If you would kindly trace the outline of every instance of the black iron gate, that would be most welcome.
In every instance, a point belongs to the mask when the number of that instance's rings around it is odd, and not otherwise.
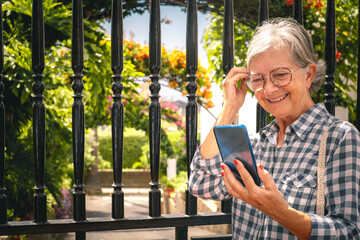
[[[4,84],[0,80],[0,235],[55,233],[76,232],[76,239],[86,239],[86,232],[129,229],[175,227],[175,239],[187,239],[187,231],[189,226],[224,224],[231,224],[231,202],[222,202],[222,212],[212,213],[197,213],[197,199],[186,190],[186,205],[185,214],[161,214],[160,207],[161,196],[159,185],[160,123],[160,111],[159,94],[160,90],[159,77],[161,58],[160,20],[160,0],[151,0],[149,51],[151,76],[149,116],[150,142],[151,182],[149,192],[149,216],[144,216],[133,218],[124,218],[124,196],[122,180],[123,113],[122,94],[123,86],[122,81],[123,59],[123,33],[122,0],[113,0],[112,7],[112,23],[111,27],[112,55],[111,60],[113,73],[112,77],[113,103],[111,111],[112,117],[113,163],[114,179],[112,199],[112,218],[86,218],[85,211],[85,197],[83,177],[84,155],[84,108],[82,92],[84,87],[82,73],[84,65],[83,49],[84,40],[83,25],[82,0],[73,0],[72,56],[73,82],[74,99],[72,111],[73,133],[73,154],[75,181],[73,196],[73,219],[48,220],[46,214],[46,200],[44,176],[45,142],[45,106],[43,102],[45,86],[43,82],[44,58],[44,37],[43,0],[33,0],[32,35],[32,61],[34,82],[33,87],[34,94],[33,117],[34,152],[36,171],[36,181],[34,201],[34,221],[7,221],[6,189],[4,185],[5,167],[5,127]],[[186,132],[188,169],[196,148],[197,130],[196,77],[198,57],[197,52],[197,0],[189,0],[187,10],[186,58],[188,102],[186,108]],[[335,1],[327,0],[326,32],[326,51],[327,73],[325,85],[325,104],[330,113],[334,114],[334,98],[335,42]],[[225,76],[234,65],[234,27],[233,0],[224,0],[223,69]],[[259,22],[268,19],[269,13],[268,1],[261,0],[259,4]],[[301,0],[294,0],[293,17],[302,24],[302,11],[303,5]],[[257,128],[263,127],[266,122],[266,112],[258,106]],[[3,50],[2,21],[0,27],[0,72],[2,72],[4,63]],[[359,108],[356,114],[360,114]]]

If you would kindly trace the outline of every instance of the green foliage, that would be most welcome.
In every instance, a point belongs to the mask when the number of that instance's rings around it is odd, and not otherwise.
[[[141,147],[146,144],[147,140],[146,135],[145,137],[145,132],[141,130],[137,130],[133,128],[125,128],[124,132],[123,161],[123,168],[132,168],[133,164],[137,161],[139,161],[141,154],[142,156],[142,151],[140,151]],[[99,127],[100,131],[99,132],[99,152],[103,161],[109,162],[111,167],[112,165],[113,158],[112,152],[112,148],[111,127]],[[109,166],[109,164],[106,165]]]
[[[170,126],[166,131],[161,131],[161,140],[160,165],[160,176],[166,176],[167,160],[173,158],[177,160],[177,172],[183,171],[187,169],[186,154],[186,145],[184,133],[182,130],[178,130],[174,128],[174,126],[171,127],[171,124],[164,122],[166,125]],[[133,169],[140,168],[150,168],[150,149],[149,144],[147,141],[141,148],[142,154],[138,162],[135,162],[132,167]]]
[[[356,92],[357,74],[357,57],[358,15],[357,2],[353,0],[347,0],[340,4],[336,4],[336,26],[337,32],[336,36],[337,46],[337,61],[335,73],[335,104],[349,109],[349,122],[355,122],[356,101],[351,95],[352,92]],[[223,73],[221,64],[222,60],[222,15],[215,13],[211,14],[212,21],[205,31],[203,39],[205,48],[208,54],[209,66],[214,75],[213,80],[220,85],[223,79]],[[315,1],[304,1],[304,25],[310,32],[312,36],[315,48],[320,58],[325,59],[325,27],[326,1]],[[235,66],[245,66],[245,62],[247,47],[254,30],[254,25],[252,21],[247,21],[241,18],[237,18],[234,25],[235,53]],[[278,0],[270,2],[270,17],[290,17],[292,13],[292,1]],[[312,96],[315,102],[323,102],[324,88]],[[235,16],[241,15],[243,9],[235,7]]]
[[[187,187],[187,179],[188,179],[186,171],[180,171],[176,176],[170,179],[167,179],[164,175],[161,179],[162,186],[165,186],[169,188],[173,188],[178,190],[180,191],[184,191]]]
[[[6,132],[5,187],[12,190],[7,192],[9,209],[12,219],[18,218],[25,219],[32,210],[32,201],[35,183],[35,170],[33,153],[32,130],[32,116],[33,94],[32,85],[34,81],[31,63],[31,17],[31,1],[25,0],[12,0],[3,2],[4,18],[4,60],[3,81],[5,86],[4,97],[4,102],[6,109]],[[45,33],[46,39],[44,79],[45,88],[44,95],[44,103],[46,107],[46,141],[45,182],[49,198],[58,201],[60,187],[71,188],[73,183],[72,128],[72,113],[73,93],[70,77],[73,73],[71,66],[71,27],[72,21],[71,4],[64,5],[60,1],[51,0],[43,2],[44,6]],[[109,114],[105,111],[110,102],[105,97],[111,94],[111,87],[110,44],[99,22],[92,22],[85,19],[84,24],[85,45],[84,50],[84,79],[85,88],[83,92],[85,108],[86,128],[90,128],[99,124],[109,123]],[[123,78],[124,90],[134,90],[137,86],[128,76],[139,76],[143,74],[134,71],[134,66],[127,60],[124,64]],[[93,140],[88,134],[85,142],[84,175],[94,161],[91,145]]]
[[[223,34],[222,36],[223,28],[223,17],[214,12],[212,15],[212,19],[210,23],[205,30],[203,38],[204,46],[206,50],[209,64],[209,69],[214,72],[213,79],[219,86],[222,81],[224,77],[223,75],[222,62],[222,42]],[[234,33],[235,51],[234,66],[244,66],[246,57],[247,45],[254,31],[254,29],[244,24],[240,23],[234,23]]]

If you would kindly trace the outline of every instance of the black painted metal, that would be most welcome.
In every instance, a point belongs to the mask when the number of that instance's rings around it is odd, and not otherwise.
[[[175,239],[178,240],[187,240],[188,238],[188,226],[182,226],[180,227],[175,227],[175,237],[176,235]]]
[[[141,216],[129,218],[124,218],[119,220],[115,220],[111,218],[89,218],[85,221],[76,221],[69,219],[48,220],[48,223],[40,224],[35,224],[31,221],[13,221],[4,225],[0,225],[0,235],[15,235],[29,233],[29,234],[52,233],[56,233],[75,232],[80,230],[84,232],[118,230],[132,229],[153,228],[174,227],[195,226],[225,224],[231,223],[231,214],[218,213],[201,213],[192,216],[181,214],[165,214],[160,217],[151,218],[147,216]]]
[[[188,94],[187,96],[188,100],[186,107],[186,139],[187,161],[187,172],[189,178],[190,172],[190,165],[193,157],[196,150],[197,144],[197,113],[196,92],[197,88],[196,77],[197,79],[196,73],[198,66],[198,47],[197,14],[197,4],[196,0],[188,0],[187,17],[186,47],[186,63],[187,75],[186,77],[188,81],[186,87]],[[192,196],[187,189],[186,192],[186,207],[185,212],[189,215],[195,215],[197,212],[197,201],[196,197]]]
[[[261,107],[259,103],[257,103],[256,126],[256,130],[257,132],[267,124],[267,112]],[[264,21],[268,20],[269,18],[269,11],[268,0],[261,0],[259,4],[259,14],[258,23],[260,24]]]
[[[33,139],[34,149],[35,171],[36,182],[34,200],[34,222],[39,223],[46,222],[47,218],[45,186],[44,180],[45,176],[45,132],[45,106],[43,102],[44,94],[43,96],[44,89],[43,76],[44,64],[44,50],[45,46],[44,42],[45,38],[44,31],[43,6],[42,0],[32,0],[32,69],[34,73],[33,77],[35,81],[33,84],[34,97],[33,112]]]
[[[225,0],[224,3],[223,27],[223,46],[222,53],[223,53],[222,57],[224,78],[234,66],[234,7],[233,0]],[[221,211],[225,213],[230,213],[232,205],[232,199],[228,199],[230,200],[225,200],[221,202]]]
[[[360,129],[360,90],[360,63],[360,41],[358,40],[358,61],[357,78],[357,90],[358,88],[357,95],[357,100],[356,117],[355,125],[359,131]],[[360,29],[360,14],[358,14],[358,29]],[[358,11],[360,11],[360,0],[358,3]],[[360,31],[358,31],[358,38],[359,40],[360,38]]]
[[[84,88],[84,84],[82,80],[83,76],[82,72],[84,67],[84,58],[83,53],[84,49],[83,11],[82,6],[82,0],[73,0],[72,21],[73,22],[72,29],[72,68],[74,72],[72,76],[73,81],[72,86],[74,92],[73,96],[74,100],[72,108],[72,122],[73,154],[74,167],[75,181],[73,195],[73,219],[76,221],[81,221],[86,219],[85,204],[85,198],[83,174],[84,166],[84,105],[82,99],[83,98],[82,91]],[[82,234],[76,234],[80,236]]]
[[[208,236],[195,236],[191,237],[191,240],[231,240],[232,238],[232,234],[224,234],[226,235],[222,235]]]
[[[120,219],[124,217],[124,193],[122,190],[123,185],[122,182],[123,143],[123,131],[124,127],[123,122],[123,116],[124,108],[121,101],[122,97],[121,93],[123,89],[122,78],[121,74],[123,69],[123,27],[122,4],[121,0],[112,0],[112,12],[111,35],[111,45],[112,51],[111,53],[113,77],[112,89],[113,93],[112,116],[112,135],[113,167],[114,181],[113,186],[114,190],[112,194],[112,217],[115,219]]]
[[[84,105],[82,100],[84,59],[83,54],[84,42],[82,0],[73,0],[72,60],[74,100],[73,107],[73,151],[75,179],[73,198],[73,219],[46,220],[46,196],[44,192],[45,130],[45,106],[43,102],[44,83],[42,83],[44,66],[44,28],[42,6],[42,0],[33,0],[32,40],[34,83],[33,87],[34,95],[34,142],[36,173],[36,192],[34,198],[35,221],[15,221],[7,222],[6,209],[6,189],[4,185],[5,171],[5,125],[4,86],[1,75],[4,63],[3,48],[2,21],[0,25],[0,172],[0,235],[76,232],[76,239],[86,239],[86,232],[149,228],[175,227],[176,239],[187,239],[188,227],[192,226],[222,224],[231,224],[231,209],[222,208],[222,213],[197,213],[196,199],[187,190],[186,197],[186,214],[166,214],[161,216],[160,205],[161,196],[159,186],[160,122],[159,83],[161,62],[160,15],[160,0],[151,0],[150,31],[150,80],[151,101],[149,109],[151,176],[151,189],[149,193],[149,216],[144,216],[129,218],[124,218],[124,198],[121,181],[122,171],[123,125],[122,85],[123,55],[122,10],[122,0],[113,0],[112,25],[112,60],[113,82],[112,87],[113,93],[112,119],[114,178],[113,207],[112,218],[94,218],[86,219],[85,212],[85,196],[83,178],[84,156]],[[187,79],[188,103],[186,107],[186,129],[188,170],[197,145],[197,132],[196,75],[198,58],[197,51],[197,4],[195,0],[188,0],[187,30]],[[334,94],[335,44],[335,1],[328,1],[326,27],[326,51],[327,73],[325,87],[325,104],[330,113],[334,114]],[[233,47],[233,29],[232,22],[233,0],[225,0],[224,29],[223,68],[225,75],[234,65]],[[260,1],[259,23],[268,18],[268,1]],[[301,16],[300,9],[302,2],[295,0],[294,5],[294,17]],[[258,127],[266,125],[266,115],[260,114],[260,122],[257,118]],[[357,123],[360,119],[360,97],[358,92]],[[360,69],[357,76],[360,78]],[[223,239],[219,236],[215,239]],[[224,236],[227,240],[230,236]]]
[[[149,61],[150,65],[149,68],[151,73],[150,77],[151,81],[149,88],[151,93],[150,97],[151,101],[149,108],[149,127],[150,149],[151,184],[151,189],[149,193],[149,215],[152,217],[157,217],[161,215],[161,210],[160,206],[161,200],[161,196],[159,178],[160,145],[161,115],[160,105],[159,100],[160,96],[159,94],[161,87],[159,82],[160,76],[159,74],[161,66],[161,38],[160,15],[160,0],[151,0],[150,17],[149,49]]]
[[[223,46],[222,51],[223,55],[222,59],[223,63],[223,70],[225,77],[234,66],[234,9],[233,0],[225,0],[224,3],[223,27]]]
[[[293,18],[302,25],[303,25],[303,4],[302,0],[294,0],[293,11]]]
[[[7,198],[5,184],[4,185],[5,177],[5,116],[4,93],[4,84],[2,79],[3,77],[2,73],[3,71],[4,63],[3,40],[3,36],[2,5],[2,1],[0,1],[0,224],[4,224],[7,223]]]
[[[269,18],[269,7],[268,0],[260,0],[259,7],[259,12],[258,23],[260,24],[264,21],[268,20]]]
[[[335,89],[334,78],[334,74],[336,62],[336,37],[335,4],[335,0],[327,0],[326,19],[325,42],[325,49],[326,73],[325,81],[324,88],[325,86],[324,103],[330,114],[335,114],[334,89]]]

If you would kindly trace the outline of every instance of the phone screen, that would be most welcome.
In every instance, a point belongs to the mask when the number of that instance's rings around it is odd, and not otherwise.
[[[255,184],[260,186],[261,182],[258,176],[257,171],[255,159],[253,154],[252,149],[246,128],[244,125],[223,125],[214,127],[214,132],[217,142],[219,148],[220,154],[225,164],[227,164],[234,174],[237,179],[245,186],[235,166],[234,161],[236,159],[241,161],[254,180]]]

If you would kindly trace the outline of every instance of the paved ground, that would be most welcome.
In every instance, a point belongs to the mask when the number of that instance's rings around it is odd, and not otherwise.
[[[162,228],[160,229],[149,229],[127,230],[103,232],[88,232],[86,236],[86,240],[115,240],[119,239],[124,240],[163,240],[167,239],[171,240],[175,240],[175,228]],[[124,205],[125,211],[125,217],[141,215],[148,215],[148,189],[124,189],[125,195],[125,201]],[[86,201],[87,218],[96,217],[111,217],[111,189],[103,189],[104,195],[98,196],[87,196]],[[202,227],[189,227],[188,233],[189,239],[193,236],[198,236],[215,235],[216,233],[211,232]],[[73,234],[68,234],[65,240],[75,239]]]

